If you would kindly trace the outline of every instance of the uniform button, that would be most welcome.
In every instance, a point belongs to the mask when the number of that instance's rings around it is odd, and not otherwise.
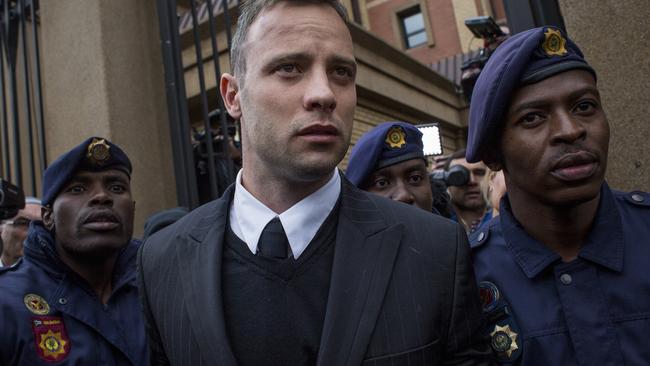
[[[59,298],[58,301],[61,305],[63,305],[67,304],[67,299],[62,297],[63,298]]]
[[[480,232],[477,238],[479,242],[484,240],[485,236],[485,233],[484,232]]]
[[[630,197],[635,201],[638,202],[642,202],[644,201],[644,197],[642,195],[638,194],[634,194]]]
[[[572,282],[572,278],[570,274],[565,273],[560,276],[560,281],[565,285],[570,285]]]

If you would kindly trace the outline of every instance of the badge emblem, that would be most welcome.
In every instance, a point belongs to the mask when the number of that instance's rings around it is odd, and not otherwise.
[[[559,30],[549,28],[544,32],[545,38],[542,47],[547,56],[563,56],[568,53],[565,47],[566,41]]]
[[[405,137],[406,139],[406,134],[402,127],[396,126],[390,129],[387,134],[385,142],[392,148],[400,148],[406,144]]]
[[[489,312],[495,309],[499,303],[499,298],[500,296],[498,288],[492,283],[487,281],[483,281],[479,283],[479,293],[482,306],[483,312]]]
[[[110,160],[110,146],[107,144],[105,139],[101,139],[93,138],[87,149],[87,158],[93,163],[99,165],[103,165]]]
[[[511,329],[509,323],[504,326],[496,325],[494,329],[490,334],[491,338],[491,346],[493,350],[497,353],[500,358],[512,358],[512,353],[519,349],[517,342],[517,338],[518,334]]]
[[[40,358],[46,361],[55,362],[63,360],[70,353],[71,344],[66,332],[62,318],[58,317],[35,317],[32,322],[32,327],[36,346],[36,350]]]
[[[34,294],[27,294],[24,298],[24,303],[28,310],[33,313],[37,315],[45,315],[49,313],[50,309],[49,305],[41,296]]]

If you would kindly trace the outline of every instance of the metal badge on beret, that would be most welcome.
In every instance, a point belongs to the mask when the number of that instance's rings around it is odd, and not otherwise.
[[[542,47],[547,56],[564,56],[568,52],[566,48],[566,41],[559,30],[555,29],[547,28],[544,33],[545,37]]]
[[[406,144],[405,137],[406,139],[406,134],[403,128],[399,126],[396,126],[391,128],[388,132],[386,136],[385,142],[392,148],[400,148]]]
[[[109,152],[110,148],[105,139],[101,139],[93,138],[92,142],[88,145],[86,157],[90,160],[91,163],[98,165],[103,165],[109,161],[111,157]]]
[[[37,315],[45,315],[50,312],[50,308],[48,303],[41,296],[34,294],[29,294],[25,295],[24,299],[24,303],[28,310],[33,313]]]

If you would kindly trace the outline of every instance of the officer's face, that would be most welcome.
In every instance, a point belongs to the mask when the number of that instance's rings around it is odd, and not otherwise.
[[[250,27],[246,40],[246,75],[237,75],[237,80],[226,74],[222,80],[222,93],[230,114],[242,122],[244,180],[248,171],[261,176],[267,175],[291,181],[315,181],[329,175],[344,156],[349,144],[356,98],[355,83],[356,68],[351,37],[345,24],[333,8],[323,4],[297,4],[293,2],[283,1],[262,12]],[[237,83],[241,78],[245,78],[242,89],[237,91]]]
[[[433,202],[432,193],[425,162],[420,158],[409,160],[392,165],[373,172],[367,180],[364,186],[367,191],[398,201],[417,206],[429,212],[432,212]]]
[[[62,250],[69,256],[96,258],[100,259],[115,252],[130,242],[132,236],[134,211],[135,204],[131,194],[129,177],[123,172],[119,170],[108,170],[99,172],[78,172],[61,191],[54,201],[51,210],[45,209],[43,213],[43,221],[46,227],[54,232],[58,250]]]
[[[473,163],[469,163],[463,158],[459,158],[451,161],[449,166],[461,165],[468,169],[470,173],[470,178],[468,182],[465,186],[450,186],[449,191],[451,200],[455,207],[464,210],[475,210],[484,209],[486,206],[485,196],[483,190],[485,189],[484,182],[487,171],[486,166],[483,162]]]
[[[23,255],[23,243],[27,235],[28,228],[31,221],[40,220],[40,216],[41,206],[37,204],[26,204],[24,209],[20,210],[16,216],[9,220],[4,220],[0,226],[3,247],[2,248],[2,258],[13,261],[10,263],[4,262],[5,265],[11,265],[17,259]]]
[[[512,199],[516,196],[531,199],[553,206],[581,203],[598,197],[599,190],[605,175],[609,137],[609,127],[600,99],[595,80],[591,74],[582,70],[572,70],[554,76],[537,83],[522,88],[515,93],[508,111],[501,141],[504,171],[509,194]]]

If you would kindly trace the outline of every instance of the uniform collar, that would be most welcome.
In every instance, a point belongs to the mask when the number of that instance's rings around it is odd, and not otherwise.
[[[581,258],[618,272],[622,271],[623,263],[624,237],[620,215],[616,205],[614,196],[606,183],[602,184],[599,206],[594,222],[585,242],[578,255]],[[501,226],[506,244],[512,252],[516,261],[522,269],[528,278],[534,278],[551,264],[561,260],[560,256],[545,245],[528,235],[513,215],[507,194],[501,201]]]
[[[54,276],[61,277],[71,273],[75,276],[79,276],[64,263],[60,259],[56,251],[54,239],[50,231],[46,229],[40,222],[32,222],[29,229],[28,236],[24,243],[24,256],[44,270]],[[135,282],[135,264],[138,248],[140,241],[134,239],[122,249],[118,256],[113,272],[113,283],[114,291],[123,284]]]
[[[245,242],[254,255],[257,251],[257,245],[262,232],[267,223],[278,216],[286,233],[294,258],[298,258],[306,248],[316,234],[318,230],[335,206],[341,191],[341,182],[340,173],[335,169],[330,180],[322,187],[279,215],[266,206],[245,189],[241,183],[241,170],[236,178],[234,198],[230,211],[230,226],[234,233]]]

